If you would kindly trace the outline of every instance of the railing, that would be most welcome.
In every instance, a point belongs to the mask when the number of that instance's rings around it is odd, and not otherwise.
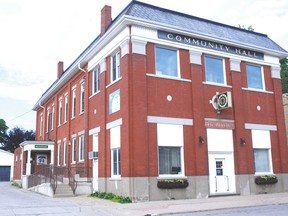
[[[66,168],[68,167],[46,166],[46,167],[41,169],[28,177],[28,188],[36,186],[45,183],[50,183],[53,190],[54,195],[55,194],[57,187],[58,183],[60,182],[69,184],[70,185],[74,195],[77,188],[77,181],[82,182],[91,182],[93,178],[89,177],[89,172],[91,176],[92,171],[92,167],[78,166],[72,167]]]

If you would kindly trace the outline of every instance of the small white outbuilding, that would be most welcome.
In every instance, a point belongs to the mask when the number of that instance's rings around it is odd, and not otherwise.
[[[14,160],[14,154],[0,149],[0,182],[5,181],[11,181],[13,178]]]

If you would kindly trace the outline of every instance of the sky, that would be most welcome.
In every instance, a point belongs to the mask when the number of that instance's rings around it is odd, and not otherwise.
[[[0,0],[0,118],[4,119],[10,129],[17,126],[29,130],[35,130],[36,120],[36,112],[31,109],[48,87],[56,80],[57,68],[57,62],[63,61],[65,70],[100,33],[100,12],[104,5],[112,5],[112,20],[132,1],[130,0],[7,0]],[[247,28],[251,25],[255,32],[265,33],[274,41],[288,51],[288,0],[244,0],[238,1],[222,0],[141,0],[140,1],[191,15],[237,27],[241,25]]]

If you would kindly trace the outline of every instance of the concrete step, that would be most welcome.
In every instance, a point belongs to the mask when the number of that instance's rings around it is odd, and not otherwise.
[[[73,197],[74,195],[72,190],[70,186],[66,184],[58,184],[55,192],[54,197]]]

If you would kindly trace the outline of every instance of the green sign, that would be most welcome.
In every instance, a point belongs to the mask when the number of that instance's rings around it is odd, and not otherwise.
[[[35,145],[35,148],[40,148],[41,149],[48,148],[48,145]]]

